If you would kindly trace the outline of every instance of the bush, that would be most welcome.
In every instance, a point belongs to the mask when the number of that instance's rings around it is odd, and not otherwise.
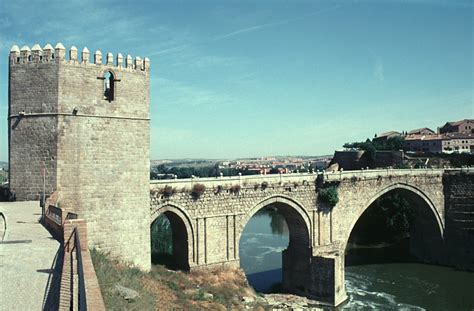
[[[328,186],[330,187],[320,189],[318,198],[323,202],[327,203],[330,207],[334,207],[338,202],[339,201],[338,196],[337,187],[335,186]]]
[[[218,185],[215,189],[214,194],[218,194],[222,192],[223,191],[223,187],[222,185]]]
[[[193,185],[191,192],[191,194],[194,199],[198,199],[205,191],[206,188],[205,185],[198,183],[197,183]]]
[[[268,182],[265,181],[261,183],[261,189],[264,190],[268,187]]]
[[[176,191],[176,189],[171,186],[166,185],[164,188],[160,189],[160,193],[163,195],[167,198],[173,195]]]
[[[241,189],[241,186],[239,185],[235,185],[231,186],[229,190],[231,192],[229,193],[235,194],[239,194]]]

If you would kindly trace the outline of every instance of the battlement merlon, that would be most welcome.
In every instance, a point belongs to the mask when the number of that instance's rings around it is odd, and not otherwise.
[[[146,73],[150,72],[150,59],[147,57],[143,58],[137,57],[133,60],[132,56],[127,55],[125,62],[121,53],[118,53],[114,62],[114,55],[110,52],[106,53],[105,63],[103,63],[102,52],[98,49],[94,54],[94,58],[93,62],[89,62],[90,53],[86,46],[81,53],[81,60],[79,60],[77,47],[73,46],[67,51],[62,43],[57,43],[54,48],[48,43],[42,49],[39,44],[35,44],[31,49],[26,45],[20,49],[17,45],[13,45],[10,51],[9,58],[9,62],[10,66],[24,65],[42,63],[64,63],[76,65],[101,66],[112,67],[119,70],[138,71],[142,71]]]

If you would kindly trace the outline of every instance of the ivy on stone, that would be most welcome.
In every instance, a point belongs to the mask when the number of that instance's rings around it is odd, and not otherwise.
[[[338,202],[339,201],[337,187],[335,186],[328,186],[330,187],[322,188],[320,189],[318,198],[323,202],[327,203],[330,207],[334,207]]]

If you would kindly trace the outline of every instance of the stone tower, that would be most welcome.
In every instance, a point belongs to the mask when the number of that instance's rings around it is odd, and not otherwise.
[[[9,145],[10,187],[19,200],[38,200],[43,190],[43,173],[45,180],[45,194],[58,191],[60,207],[76,213],[87,220],[89,244],[146,269],[150,267],[149,199],[149,60],[136,57],[134,61],[129,54],[125,59],[119,53],[115,59],[111,53],[107,53],[104,64],[100,50],[93,54],[93,63],[89,61],[90,54],[87,48],[83,49],[79,58],[77,47],[72,46],[68,52],[59,42],[54,49],[49,43],[42,48],[37,44],[31,48],[12,46],[9,58]]]

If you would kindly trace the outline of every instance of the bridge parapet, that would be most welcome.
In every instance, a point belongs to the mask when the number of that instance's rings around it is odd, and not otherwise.
[[[323,175],[323,180],[329,182],[336,181],[340,181],[348,179],[375,179],[387,177],[420,176],[426,177],[429,176],[440,176],[444,173],[445,169],[380,169],[378,170],[360,170],[348,171],[326,172],[322,173]]]
[[[465,174],[474,174],[474,167],[464,167],[460,168],[453,168],[445,169],[445,173],[450,174],[456,174],[460,173]]]
[[[267,182],[271,184],[282,184],[295,182],[314,181],[320,176],[326,182],[340,181],[353,178],[362,179],[376,179],[382,177],[425,176],[440,176],[446,172],[467,172],[474,173],[473,168],[445,169],[433,169],[389,169],[367,170],[340,171],[326,172],[282,174],[254,175],[223,177],[199,178],[200,177],[181,179],[173,179],[153,180],[149,181],[152,188],[168,185],[173,186],[178,188],[183,187],[191,187],[195,184],[199,183],[209,187],[218,186],[246,185],[259,184],[263,182]]]
[[[248,175],[240,176],[222,177],[200,178],[199,177],[183,179],[172,179],[154,180],[150,181],[151,188],[169,185],[177,188],[184,187],[191,187],[197,183],[205,185],[207,187],[240,185],[246,185],[261,184],[262,182],[266,182],[270,184],[281,184],[297,182],[310,181],[314,182],[319,174],[320,175],[323,173],[296,173],[292,174],[281,174],[259,175]]]

